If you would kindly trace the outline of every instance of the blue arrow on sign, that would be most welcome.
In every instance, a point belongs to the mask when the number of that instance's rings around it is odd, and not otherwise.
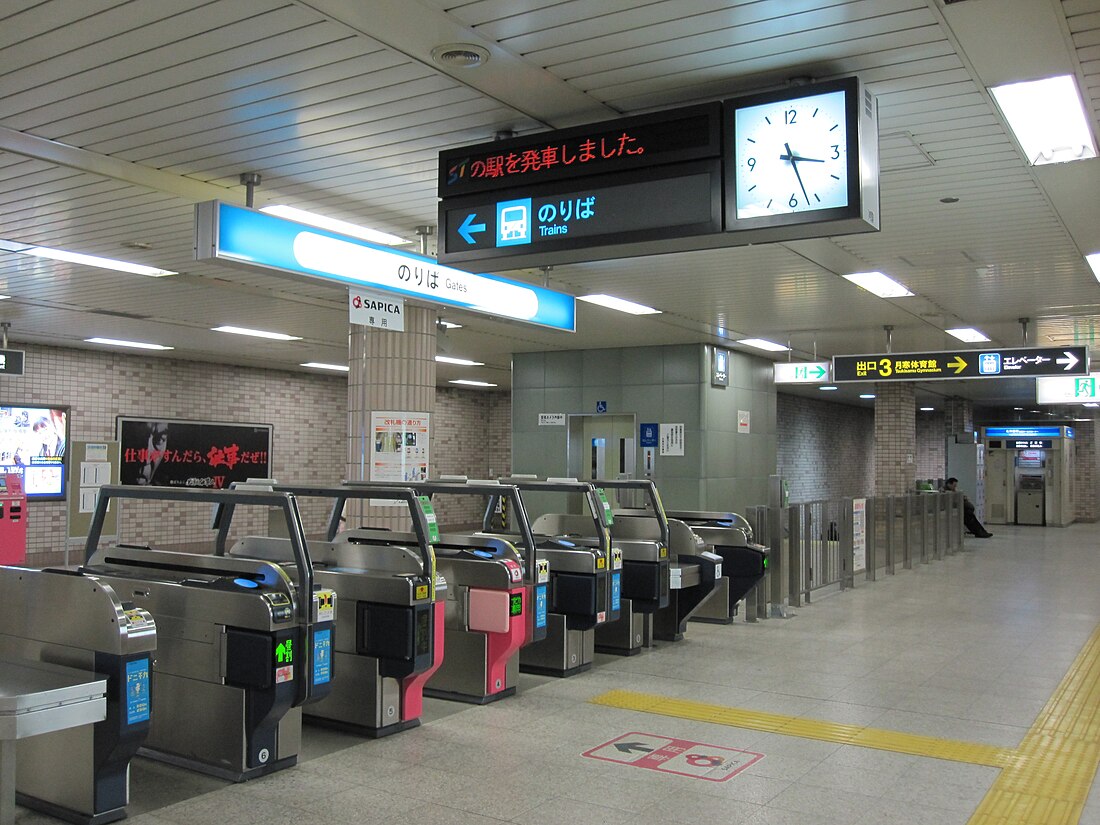
[[[485,223],[472,223],[477,217],[476,213],[469,213],[457,230],[459,234],[468,244],[473,244],[477,242],[473,236],[474,233],[483,232],[487,229]]]

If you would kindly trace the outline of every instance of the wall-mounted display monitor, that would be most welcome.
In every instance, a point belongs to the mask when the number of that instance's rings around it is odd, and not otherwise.
[[[65,498],[67,474],[67,448],[69,440],[69,407],[54,405],[0,405],[0,473],[15,473],[22,477],[24,489],[29,499],[61,500]]]

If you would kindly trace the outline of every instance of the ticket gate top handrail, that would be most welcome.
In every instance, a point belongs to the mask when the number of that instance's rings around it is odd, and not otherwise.
[[[731,527],[744,531],[746,539],[751,542],[753,541],[753,531],[752,526],[746,518],[738,513],[713,511],[673,510],[667,510],[666,515],[670,518],[678,519],[693,527],[698,526]],[[714,522],[714,524],[704,524],[695,522]]]
[[[591,482],[561,479],[540,480],[535,477],[521,475],[501,477],[499,480],[502,484],[513,485],[524,491],[539,492],[582,493],[587,501],[594,528],[593,537],[598,539],[598,551],[606,557],[610,551],[611,545],[610,533],[602,517],[602,503],[599,499],[595,486]],[[490,517],[493,500],[491,500],[482,524],[487,525]]]
[[[662,544],[667,547],[671,547],[671,535],[667,515],[654,482],[648,479],[616,479],[614,480],[595,480],[591,482],[594,486],[609,489],[633,489],[642,490],[647,494],[648,504],[657,520]]]
[[[537,580],[536,543],[519,490],[515,485],[504,484],[491,480],[464,480],[457,478],[434,481],[393,482],[372,482],[344,480],[343,485],[349,488],[375,488],[387,495],[394,489],[410,489],[424,495],[445,494],[498,496],[509,500],[516,518],[520,541],[516,543],[522,545],[523,579],[527,584],[534,584]]]
[[[255,505],[280,508],[285,516],[293,558],[297,568],[297,611],[300,624],[308,625],[312,622],[312,606],[314,583],[314,571],[306,549],[306,541],[297,499],[292,494],[265,490],[221,490],[171,487],[106,485],[100,489],[85,547],[85,563],[90,562],[98,547],[110,499],[125,499],[171,501],[232,505],[228,508],[215,509],[213,528],[220,530],[222,520],[226,520],[235,505]]]
[[[339,531],[340,523],[345,504],[349,500],[383,498],[401,501],[407,505],[424,572],[433,570],[433,554],[427,518],[422,508],[418,493],[409,486],[398,487],[329,485],[305,485],[281,484],[273,481],[269,484],[264,480],[246,483],[250,486],[235,485],[234,489],[257,489],[257,485],[264,485],[262,489],[291,494],[299,498],[332,498],[334,501],[326,534],[326,541],[332,542]],[[230,508],[220,521],[216,549],[217,555],[224,555],[232,513]]]

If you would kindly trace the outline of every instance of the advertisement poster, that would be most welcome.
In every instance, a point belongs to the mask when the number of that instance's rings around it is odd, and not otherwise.
[[[430,414],[415,412],[375,411],[372,415],[373,448],[371,456],[370,480],[388,482],[425,481],[429,476],[429,456]],[[371,500],[376,505],[389,503]]]
[[[271,477],[271,454],[273,430],[271,425],[121,417],[117,417],[117,432],[121,453],[120,483],[126,485],[179,486],[224,489],[234,482]]]
[[[24,490],[29,498],[62,498],[64,494],[68,430],[68,407],[0,406],[0,473],[13,473],[22,476]]]
[[[866,551],[867,547],[866,526],[866,499],[858,498],[853,500],[853,573],[866,571]]]

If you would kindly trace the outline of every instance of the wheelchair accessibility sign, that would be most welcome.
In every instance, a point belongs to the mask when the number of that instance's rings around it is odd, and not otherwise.
[[[581,754],[585,757],[624,764],[634,767],[665,772],[708,781],[719,782],[727,781],[762,759],[764,755],[759,753],[638,732],[630,732]]]

